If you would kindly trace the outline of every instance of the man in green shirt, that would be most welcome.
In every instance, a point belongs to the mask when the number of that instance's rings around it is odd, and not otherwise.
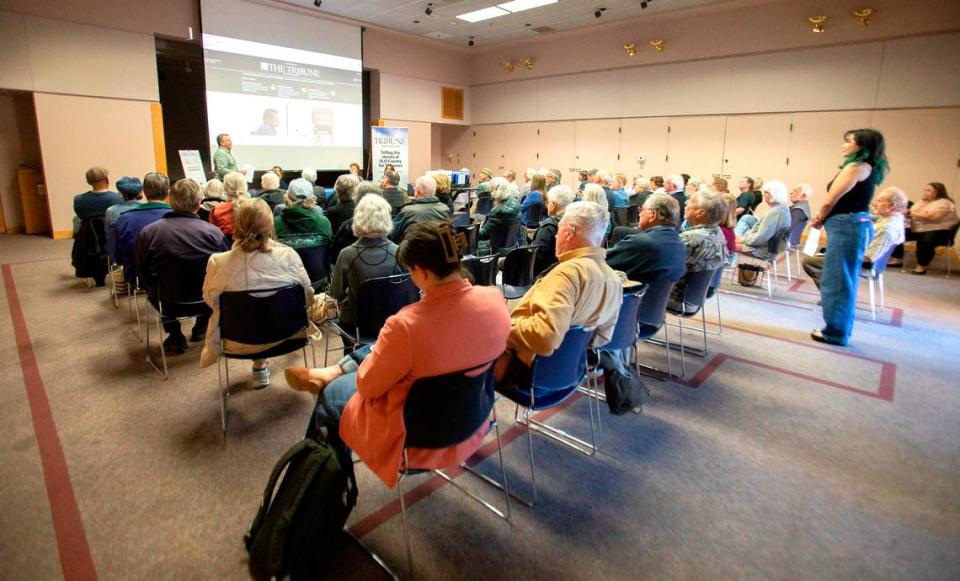
[[[214,171],[218,179],[222,180],[227,173],[234,172],[246,173],[246,171],[238,168],[237,162],[232,153],[232,141],[229,134],[219,134],[217,137],[218,148],[214,154],[213,161]]]

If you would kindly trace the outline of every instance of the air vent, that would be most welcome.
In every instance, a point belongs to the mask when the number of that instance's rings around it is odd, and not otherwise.
[[[543,34],[549,33],[556,32],[556,29],[553,28],[548,26],[542,26],[538,27],[532,28],[532,30],[538,33]]]

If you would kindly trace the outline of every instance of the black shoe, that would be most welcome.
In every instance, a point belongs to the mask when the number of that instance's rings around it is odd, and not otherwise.
[[[194,328],[191,333],[189,341],[194,343],[201,342],[205,341],[206,328],[200,329]]]
[[[829,338],[823,335],[821,329],[816,329],[811,332],[811,337],[814,341],[829,344],[840,346],[845,346],[846,344]]]
[[[186,338],[181,335],[177,336],[170,335],[163,342],[163,348],[166,354],[173,355],[179,355],[185,353],[188,347]]]

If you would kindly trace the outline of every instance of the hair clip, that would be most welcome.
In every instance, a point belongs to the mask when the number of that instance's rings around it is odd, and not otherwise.
[[[462,248],[466,246],[466,236],[462,233],[455,231],[449,223],[442,223],[438,229],[438,234],[445,256],[447,263],[456,263],[460,261],[462,257]]]

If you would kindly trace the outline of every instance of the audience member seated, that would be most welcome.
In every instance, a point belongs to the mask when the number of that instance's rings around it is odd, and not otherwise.
[[[354,234],[352,226],[354,217],[343,222],[339,229],[334,234],[331,249],[331,262],[335,262],[341,251],[345,248],[357,241],[357,236]],[[376,184],[370,181],[362,181],[357,187],[354,196],[354,203],[358,205],[361,200],[369,194],[375,194],[382,197],[381,190]]]
[[[244,176],[238,172],[230,172],[224,177],[223,188],[227,200],[215,206],[211,212],[208,219],[210,223],[218,227],[228,239],[233,236],[234,224],[234,212],[241,201],[249,199],[247,191],[247,182]]]
[[[549,191],[549,189],[558,185],[562,184],[562,172],[558,169],[550,169],[545,172],[541,172],[542,175],[544,175],[546,183],[546,191]]]
[[[317,184],[317,171],[312,168],[304,168],[301,173],[301,178],[307,180],[311,185],[313,187],[314,195],[317,201],[318,207],[323,207],[319,204],[322,204],[326,197],[325,192],[323,187]]]
[[[683,302],[686,281],[690,274],[708,270],[712,271],[722,267],[727,255],[726,242],[718,224],[724,217],[726,205],[722,197],[714,192],[700,191],[686,202],[685,215],[688,228],[680,232],[679,236],[686,248],[686,275],[680,279],[673,289],[668,305],[668,309],[679,312],[691,312],[695,310]]]
[[[117,189],[122,196],[124,200],[109,207],[104,214],[104,220],[106,232],[108,232],[114,228],[119,217],[123,213],[131,209],[138,207],[142,202],[143,183],[139,178],[125,176],[119,180],[116,184]]]
[[[531,181],[529,193],[523,199],[520,205],[521,216],[521,220],[524,226],[528,228],[537,228],[538,224],[538,218],[543,211],[544,203],[544,195],[546,191],[546,184],[545,179],[542,175],[535,174]]]
[[[713,187],[716,192],[721,194],[725,194],[729,193],[729,187],[728,182],[725,178],[717,176],[713,181]],[[735,195],[733,199],[736,199]]]
[[[651,186],[651,180],[641,175],[637,175],[634,182],[634,187],[635,193],[630,204],[642,207],[647,198],[653,193]]]
[[[685,187],[685,180],[681,175],[675,174],[670,174],[664,180],[664,193],[670,195],[678,202],[680,215],[685,217],[685,206],[686,202]]]
[[[118,193],[109,190],[109,179],[107,170],[101,167],[93,167],[86,171],[86,180],[92,189],[74,197],[74,206],[75,216],[73,221],[74,239],[71,252],[72,264],[75,268],[76,277],[84,279],[88,287],[97,286],[104,286],[107,269],[104,256],[110,251],[102,244],[107,230],[105,226],[104,215],[111,206],[122,203],[123,199]]]
[[[149,301],[157,308],[157,286],[165,274],[179,269],[181,284],[168,290],[174,292],[174,301],[187,302],[199,299],[203,285],[202,268],[194,269],[200,277],[195,280],[187,280],[182,272],[192,272],[188,266],[206,262],[212,254],[226,250],[228,246],[227,240],[218,228],[200,219],[196,213],[200,206],[202,195],[199,185],[192,180],[183,179],[176,182],[170,190],[171,211],[143,228],[137,239],[136,250],[136,260],[141,288],[147,289]],[[173,318],[163,317],[163,326],[168,335],[163,344],[164,351],[171,354],[180,354],[187,350],[187,341],[181,330],[180,322]],[[202,341],[207,330],[209,314],[196,317],[190,340],[196,342]]]
[[[607,200],[614,202],[610,208],[611,212],[617,209],[626,208],[629,204],[629,198],[624,188],[624,183],[621,179],[621,176],[606,174],[605,179],[608,179],[607,186],[610,191],[610,198]]]
[[[392,214],[395,216],[406,202],[406,194],[399,187],[400,177],[397,172],[388,170],[384,172],[384,176],[380,183],[381,194],[390,205],[392,209]]]
[[[451,196],[451,188],[449,175],[442,173],[437,173],[432,176],[437,184],[436,197],[437,195],[438,200],[446,206],[452,214],[454,210],[453,198]]]
[[[567,206],[573,202],[575,198],[573,191],[567,186],[562,185],[553,187],[547,194],[547,216],[542,219],[532,241],[532,245],[537,246],[534,269],[534,273],[538,276],[553,264],[557,262],[556,249],[556,237],[559,223]]]
[[[754,179],[748,176],[743,176],[738,185],[739,192],[737,198],[737,213],[738,217],[751,213],[756,206],[755,201],[755,197],[753,193],[755,185]]]
[[[907,205],[907,195],[899,188],[892,186],[884,189],[876,196],[872,204],[871,217],[873,221],[874,236],[864,254],[862,269],[869,271],[875,262],[897,245],[902,244],[905,238],[904,215]],[[808,274],[819,290],[824,262],[824,255],[816,256],[805,256],[802,264],[804,271]]]
[[[416,224],[428,221],[446,221],[451,219],[451,213],[449,207],[442,203],[436,196],[436,182],[433,177],[424,175],[416,179],[415,185],[414,200],[403,206],[394,220],[394,226],[391,238],[394,242],[400,244],[409,228]]]
[[[922,199],[906,212],[911,223],[905,239],[916,241],[916,254],[917,264],[912,273],[918,275],[926,274],[928,265],[933,260],[936,246],[951,246],[954,242],[950,237],[951,229],[960,221],[953,200],[949,197],[944,184],[937,182],[925,184],[922,194]],[[902,264],[903,251],[902,246],[892,255]]]
[[[606,263],[615,270],[624,272],[629,280],[651,284],[665,281],[676,282],[686,273],[686,258],[687,250],[678,233],[676,225],[678,220],[679,207],[674,197],[663,194],[653,194],[646,199],[641,210],[638,228],[629,228],[632,232],[619,240],[607,253]]]
[[[287,182],[284,178],[284,171],[282,167],[276,165],[271,168],[272,172],[277,175],[278,179],[278,189],[282,190],[286,190],[288,186]]]
[[[203,368],[216,363],[220,346],[219,319],[220,315],[219,300],[223,292],[273,289],[293,284],[303,287],[306,305],[310,305],[313,300],[313,292],[308,275],[298,254],[292,249],[280,243],[274,242],[274,218],[267,204],[258,198],[241,202],[236,210],[234,238],[232,249],[214,254],[210,257],[203,282],[203,300],[212,308],[211,323],[206,331],[200,364]],[[270,374],[268,360],[254,360],[252,364],[253,386],[260,388],[269,386]],[[264,351],[281,342],[253,345],[224,340],[224,346],[228,352],[240,354]],[[303,329],[293,337],[303,337],[307,329]]]
[[[362,169],[358,163],[354,162],[349,164],[349,174],[357,177],[358,181],[362,181],[361,177]]]
[[[395,258],[399,247],[387,238],[392,228],[391,207],[387,201],[379,196],[369,195],[359,201],[350,227],[357,240],[344,248],[337,257],[331,284],[327,293],[338,301],[340,324],[348,330],[356,326],[357,293],[360,286],[365,280],[401,273]]]
[[[585,186],[581,194],[581,200],[595,203],[601,207],[608,214],[607,231],[606,236],[609,236],[613,226],[613,222],[609,219],[611,210],[609,206],[608,196],[602,186],[598,184],[592,183]]]
[[[493,206],[491,210],[486,216],[477,233],[478,243],[478,255],[496,254],[516,246],[517,238],[506,240],[507,247],[494,247],[491,241],[491,235],[495,226],[502,224],[509,224],[520,220],[520,206],[514,194],[515,190],[504,178],[494,178],[490,183],[490,194],[493,200]]]
[[[559,263],[542,276],[520,300],[511,314],[507,349],[497,361],[497,391],[506,392],[530,385],[533,357],[549,356],[559,347],[571,326],[579,325],[594,330],[591,347],[598,347],[610,342],[622,302],[622,286],[619,276],[605,263],[605,250],[601,247],[608,224],[608,214],[594,202],[575,202],[566,207],[556,237],[556,250]]]
[[[771,180],[763,185],[763,199],[770,209],[759,219],[752,215],[745,215],[740,218],[735,229],[737,237],[737,251],[742,253],[749,254],[765,260],[770,258],[768,244],[773,237],[791,227],[791,214],[786,205],[788,196],[785,184],[778,180]]]
[[[353,352],[334,366],[320,369],[290,368],[286,370],[287,382],[295,389],[321,394],[313,414],[324,417],[320,425],[339,422],[339,432],[345,444],[389,487],[396,486],[404,439],[403,409],[408,392],[417,379],[473,369],[493,361],[503,350],[510,328],[510,320],[502,295],[494,287],[474,286],[463,277],[458,254],[449,255],[446,249],[457,248],[454,229],[448,224],[429,222],[411,226],[396,255],[422,293],[420,301],[407,306],[388,319],[375,344]],[[409,449],[409,465],[424,469],[437,468],[460,463],[473,453],[489,431],[485,425],[464,443],[443,449]],[[470,321],[470,349],[450,349],[463,341],[463,321]],[[331,407],[335,417],[327,416]]]
[[[334,199],[327,207],[325,214],[330,221],[333,233],[337,233],[344,222],[352,218],[355,207],[355,197],[357,188],[361,181],[356,175],[350,174],[340,175],[334,185]]]
[[[736,250],[736,235],[734,230],[737,222],[737,200],[736,196],[729,192],[723,193],[717,192],[722,198],[725,204],[725,208],[724,219],[718,224],[724,236],[726,243],[726,247],[731,257]]]
[[[207,181],[203,188],[203,197],[198,215],[203,221],[209,221],[209,217],[215,207],[226,200],[222,181],[216,178]]]
[[[311,248],[330,244],[333,236],[330,222],[325,216],[314,211],[316,200],[312,185],[305,179],[299,178],[292,181],[285,194],[286,204],[280,216],[275,216],[274,225],[277,239],[288,246],[295,248]]]
[[[257,197],[264,200],[268,205],[272,212],[276,205],[284,203],[284,198],[285,192],[279,186],[280,179],[274,171],[267,171],[261,177],[261,189]]]
[[[115,262],[123,267],[125,280],[132,283],[137,275],[136,256],[136,250],[138,238],[143,229],[171,212],[171,206],[164,202],[170,190],[169,179],[165,175],[158,173],[148,173],[144,178],[143,191],[147,200],[136,208],[131,209],[119,216],[116,227],[112,230],[112,237],[108,237],[108,249]],[[147,288],[142,283],[139,288]]]

